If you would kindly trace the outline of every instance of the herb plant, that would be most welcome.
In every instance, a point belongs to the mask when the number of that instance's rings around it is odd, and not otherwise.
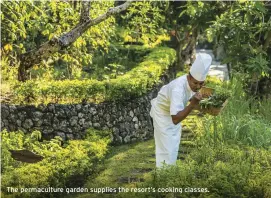
[[[213,107],[218,108],[222,107],[223,103],[231,96],[231,91],[225,89],[219,88],[215,90],[213,94],[209,97],[200,101],[200,103],[199,103],[201,108],[208,108]]]

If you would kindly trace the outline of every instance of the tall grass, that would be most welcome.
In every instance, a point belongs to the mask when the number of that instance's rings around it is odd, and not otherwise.
[[[241,80],[237,78],[233,78],[231,82],[223,84],[226,88],[232,90],[232,96],[229,100],[228,104],[220,115],[216,117],[207,116],[203,123],[204,133],[204,138],[207,142],[217,144],[223,142],[238,144],[248,145],[258,147],[262,147],[267,149],[271,149],[271,101],[269,100],[258,101],[250,96],[247,96],[242,87]]]
[[[182,161],[177,160],[177,166],[166,166],[153,172],[152,177],[148,177],[144,183],[138,184],[140,188],[154,187],[157,193],[158,188],[168,189],[173,188],[182,189],[182,193],[174,191],[162,192],[156,194],[151,192],[146,195],[139,193],[135,194],[138,196],[128,196],[131,197],[155,197],[159,198],[170,197],[180,197],[184,198],[197,197],[206,197],[210,198],[231,197],[239,198],[244,197],[264,197],[269,198],[271,195],[270,181],[271,177],[270,165],[271,153],[263,149],[258,149],[251,147],[246,147],[246,149],[241,149],[236,145],[224,145],[223,149],[219,148],[214,149],[205,145],[194,150]]]

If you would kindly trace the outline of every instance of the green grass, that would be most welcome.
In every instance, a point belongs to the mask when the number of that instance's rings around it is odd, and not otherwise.
[[[128,145],[123,145],[113,148],[104,163],[100,165],[99,170],[97,173],[88,178],[88,181],[85,186],[87,188],[96,188],[109,187],[116,188],[120,187],[129,188],[135,188],[138,182],[143,181],[151,175],[150,172],[155,169],[155,155],[154,140],[152,139],[147,141]],[[70,197],[76,197],[80,198],[87,197],[111,197],[115,194],[105,194],[91,193],[81,194],[73,195]],[[125,198],[125,193],[119,193],[118,196],[123,195]]]
[[[99,165],[97,173],[92,175],[88,178],[88,182],[83,186],[86,188],[102,188],[109,187],[118,189],[120,187],[131,189],[141,187],[139,186],[145,183],[143,182],[151,180],[156,169],[155,160],[155,143],[153,139],[147,141],[113,147],[110,150],[108,154],[104,163]],[[188,154],[196,148],[196,145],[194,141],[194,137],[190,138],[182,138],[178,157],[178,161],[183,161]],[[133,193],[101,194],[101,193],[80,193],[76,194],[72,194],[68,197],[73,198],[75,197],[79,198],[94,197],[92,198],[101,197],[136,197],[137,195]],[[195,133],[195,124],[199,118],[195,115],[190,115],[183,123],[183,125],[187,126],[187,131],[184,133],[194,134],[191,130],[193,127]]]
[[[219,144],[224,142],[231,143],[241,145],[246,145],[253,146],[259,148],[271,149],[271,134],[270,136],[271,128],[270,118],[271,106],[271,102],[266,100],[267,101],[258,101],[251,97],[247,96],[243,90],[242,86],[237,79],[234,79],[232,83],[228,85],[228,89],[232,90],[232,97],[228,99],[228,104],[220,115],[216,117],[206,116],[202,121],[201,127],[205,130],[202,131],[203,139],[209,143]]]

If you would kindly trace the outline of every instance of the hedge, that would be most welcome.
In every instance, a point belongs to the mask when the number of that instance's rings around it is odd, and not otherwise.
[[[125,74],[114,79],[99,81],[94,79],[82,80],[72,80],[50,81],[50,82],[30,80],[24,83],[18,83],[14,88],[14,99],[11,103],[20,104],[40,104],[57,103],[64,104],[71,103],[92,102],[97,103],[105,101],[123,100],[141,96],[153,88],[153,86],[160,81],[160,76],[172,65],[175,60],[175,50],[170,48],[162,47],[152,49],[150,53],[145,57],[143,62],[139,63],[139,65]]]
[[[102,162],[108,150],[109,145],[111,141],[111,132],[107,131],[98,131],[93,129],[89,129],[86,137],[82,140],[71,140],[63,145],[60,137],[55,137],[49,141],[41,140],[41,134],[39,131],[35,131],[27,135],[20,131],[12,132],[3,131],[1,134],[2,144],[2,167],[1,171],[2,175],[1,179],[2,195],[4,197],[62,197],[64,193],[50,193],[26,192],[22,193],[18,192],[9,192],[8,187],[20,189],[31,188],[44,188],[48,187],[59,188],[66,188],[81,187],[87,177],[97,170],[97,164]],[[27,149],[45,157],[42,161],[34,164],[29,164],[12,159],[8,149],[16,149],[14,150]]]

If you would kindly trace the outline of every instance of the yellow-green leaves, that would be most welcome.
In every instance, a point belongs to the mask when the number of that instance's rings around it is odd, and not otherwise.
[[[100,103],[98,102],[117,100],[123,100],[141,96],[151,89],[152,89],[155,84],[159,82],[161,76],[175,60],[175,49],[161,47],[153,49],[139,65],[125,74],[113,79],[101,81],[95,80],[70,80],[48,81],[47,82],[30,80],[24,83],[18,83],[14,91],[15,99],[15,103],[31,104],[50,103],[60,103],[64,104],[71,103],[81,103],[82,101]],[[71,58],[67,55],[64,55],[63,58]]]
[[[15,188],[36,188],[40,186],[44,187],[49,186],[61,187],[78,185],[71,178],[76,176],[85,179],[88,174],[96,169],[96,164],[103,159],[108,150],[108,146],[110,142],[110,137],[111,133],[108,131],[98,131],[93,129],[89,129],[86,135],[87,137],[82,140],[71,140],[65,143],[65,147],[61,146],[62,139],[58,136],[48,141],[45,140],[39,141],[41,133],[39,131],[35,131],[31,134],[27,134],[27,135],[20,131],[12,132],[3,131],[1,134],[1,149],[2,156],[1,163],[2,167],[1,172],[1,184],[3,189],[7,189],[6,187],[12,186]],[[16,161],[10,157],[9,149],[28,149],[44,157],[44,158],[41,162],[34,164],[28,164]],[[44,193],[40,194],[36,192],[34,193],[25,193],[21,194],[20,192],[17,194],[13,192],[12,196],[19,197],[39,197],[44,195]],[[7,190],[2,190],[3,195],[9,196]],[[50,196],[56,196],[55,192],[55,194]],[[51,197],[47,194],[45,196]]]

